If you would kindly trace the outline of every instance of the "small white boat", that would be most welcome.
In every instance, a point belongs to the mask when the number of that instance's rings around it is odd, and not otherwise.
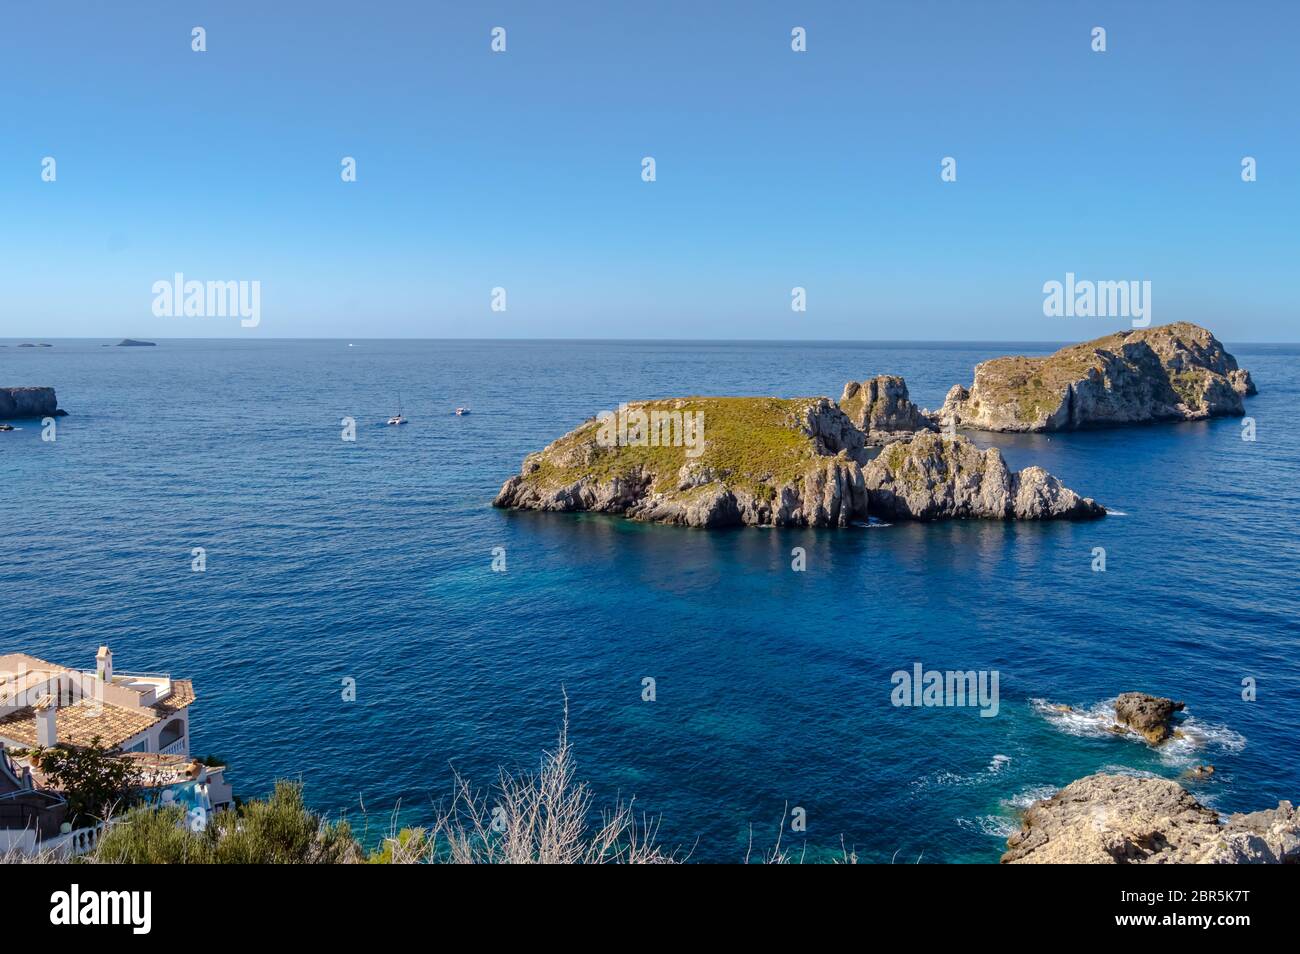
[[[402,404],[399,391],[399,410],[397,414],[389,418],[387,422],[387,426],[395,426],[407,424],[407,420],[402,413]]]
[[[471,413],[471,409],[468,407],[457,407],[455,410],[455,414],[458,416],[463,416],[467,415]]]

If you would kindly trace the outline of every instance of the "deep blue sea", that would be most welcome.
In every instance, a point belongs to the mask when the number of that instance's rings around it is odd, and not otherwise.
[[[996,862],[1021,806],[1078,777],[1104,769],[1177,777],[1194,763],[1217,766],[1212,779],[1190,784],[1198,798],[1224,812],[1300,799],[1300,346],[1228,345],[1261,389],[1247,405],[1259,439],[1245,443],[1238,419],[1048,436],[972,435],[978,444],[999,446],[1015,468],[1036,463],[1118,512],[1095,523],[946,523],[820,531],[675,529],[598,516],[497,512],[489,501],[525,455],[619,401],[687,394],[838,396],[845,380],[902,373],[917,403],[932,407],[981,360],[1004,353],[1045,353],[1049,345],[374,341],[163,341],[158,348],[104,348],[101,341],[55,340],[51,349],[0,348],[0,385],[54,385],[66,410],[53,443],[41,441],[39,421],[0,437],[0,648],[90,667],[99,644],[111,645],[118,669],[166,671],[195,680],[194,750],[226,757],[237,793],[264,794],[277,777],[301,778],[313,806],[386,832],[394,805],[414,824],[451,790],[452,767],[486,788],[500,767],[530,769],[557,734],[566,690],[578,768],[603,803],[622,796],[661,820],[660,839],[698,861],[738,861],[771,845],[793,808],[805,810],[808,828],[782,841],[819,859],[849,846],[865,861]],[[920,661],[927,669],[998,670],[1001,710],[893,707],[891,675]],[[1186,700],[1185,739],[1158,751],[1104,731],[1105,701],[1133,688]],[[340,440],[342,417],[359,421],[355,443]],[[383,427],[400,398],[409,426]],[[206,572],[191,571],[191,548],[207,548]],[[794,546],[807,549],[807,572],[790,570]],[[491,572],[493,547],[506,548],[507,572]],[[1106,572],[1092,571],[1094,547],[1106,548]],[[643,678],[655,678],[656,701],[642,701]],[[342,701],[344,679],[356,679],[357,701]],[[1242,700],[1245,678],[1256,679],[1257,700]]]

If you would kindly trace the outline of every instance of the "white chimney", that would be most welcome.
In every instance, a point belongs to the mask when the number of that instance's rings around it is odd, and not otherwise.
[[[101,646],[98,650],[96,658],[96,669],[98,678],[106,682],[111,682],[113,677],[112,651],[106,646]]]
[[[38,746],[45,748],[53,747],[58,742],[57,725],[57,709],[52,700],[47,699],[45,704],[36,710],[36,733]]]

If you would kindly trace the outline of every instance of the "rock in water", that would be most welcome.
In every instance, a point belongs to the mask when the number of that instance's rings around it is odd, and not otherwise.
[[[902,376],[881,375],[862,382],[850,381],[845,386],[838,404],[853,423],[865,436],[868,445],[882,445],[898,440],[909,440],[916,431],[934,429],[935,423],[911,402],[906,384]]]
[[[1001,357],[976,365],[972,388],[953,386],[936,416],[939,421],[952,420],[957,426],[992,431],[1053,431],[1169,420],[1193,420],[1244,413],[1243,397],[1257,393],[1250,376],[1207,329],[1182,321],[1164,326],[1121,332],[1062,349],[1046,357]]]
[[[1166,779],[1097,774],[1073,782],[1051,798],[1034,803],[1025,813],[1022,830],[1009,838],[1002,863],[1300,863],[1300,816],[1288,801],[1280,802],[1276,809],[1233,815],[1221,822],[1218,813],[1202,805],[1177,783]]]
[[[55,389],[48,387],[17,387],[15,388],[0,388],[0,418],[13,418],[61,416],[65,413],[58,409]]]
[[[119,347],[155,347],[156,343],[148,341],[126,338],[119,342],[116,346]]]
[[[1156,745],[1166,740],[1172,733],[1171,721],[1174,713],[1184,709],[1184,703],[1167,698],[1153,696],[1138,692],[1127,692],[1119,695],[1116,701],[1116,718],[1118,723],[1132,728],[1144,736],[1150,744]]]
[[[523,509],[617,513],[634,519],[701,527],[737,525],[843,527],[874,514],[923,519],[974,517],[1038,519],[1102,515],[1103,508],[1073,493],[1037,467],[1011,474],[996,450],[980,452],[962,438],[945,448],[942,439],[927,430],[886,447],[877,460],[868,462],[866,436],[835,403],[823,397],[796,399],[758,398],[686,398],[624,404],[617,415],[592,419],[525,460],[520,474],[505,481],[493,506]],[[670,439],[680,432],[687,436],[686,442]]]
[[[863,469],[872,513],[897,518],[925,520],[954,518],[1029,519],[1081,519],[1103,516],[1105,509],[1090,498],[1082,498],[1040,467],[1030,467],[1018,473],[1010,471],[996,447],[981,451],[964,437],[946,438],[930,432],[918,432],[910,441],[891,443]]]

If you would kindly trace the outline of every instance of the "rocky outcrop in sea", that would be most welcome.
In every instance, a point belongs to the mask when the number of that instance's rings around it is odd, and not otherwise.
[[[1184,322],[1150,328],[1124,331],[1062,349],[1045,357],[1006,356],[977,364],[971,388],[954,385],[934,419],[966,428],[993,431],[1058,431],[1159,421],[1201,420],[1208,417],[1244,414],[1243,398],[1257,392],[1250,375],[1207,329]]]
[[[867,431],[828,398],[688,398],[627,404],[615,414],[593,419],[524,460],[520,474],[506,481],[493,503],[496,507],[553,511],[585,511],[620,514],[633,519],[708,528],[738,525],[762,526],[843,527],[876,516],[922,520],[965,518],[1010,519],[1086,518],[1104,515],[1104,508],[1072,491],[1038,467],[1011,472],[996,449],[981,451],[963,437],[946,438],[927,430],[904,432],[873,459],[867,449],[873,422],[887,425],[906,420],[915,412],[900,378],[844,390],[862,403],[851,407]],[[699,422],[698,433],[685,428],[685,442],[674,442],[677,423]]]
[[[59,409],[54,388],[48,387],[16,387],[8,388],[0,387],[0,418],[19,418],[57,416],[63,416],[67,413]]]
[[[1078,864],[1241,863],[1300,863],[1300,814],[1285,800],[1275,808],[1221,818],[1217,812],[1201,804],[1176,782],[1162,778],[1097,774],[1072,782],[1052,797],[1035,803],[1025,812],[1021,831],[1009,837],[1001,862],[1015,864],[1052,863]]]
[[[1184,703],[1139,692],[1124,692],[1117,697],[1115,707],[1117,724],[1126,726],[1141,734],[1151,745],[1159,745],[1174,734],[1172,719],[1175,712],[1182,711],[1185,707]]]

